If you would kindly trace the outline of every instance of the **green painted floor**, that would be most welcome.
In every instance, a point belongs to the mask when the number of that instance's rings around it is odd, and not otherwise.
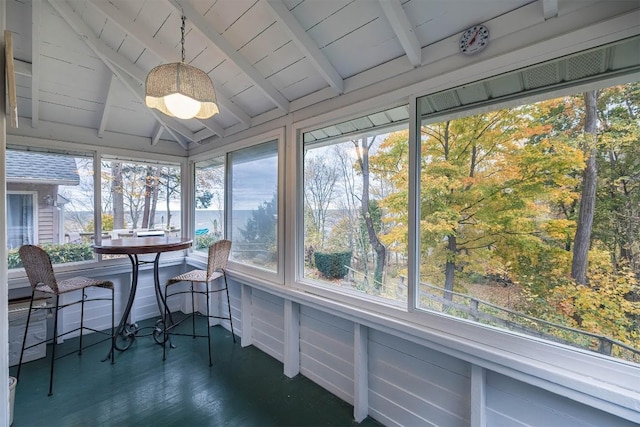
[[[353,420],[353,407],[300,375],[290,380],[283,373],[283,364],[253,347],[241,348],[239,337],[234,344],[228,331],[220,327],[212,327],[213,367],[209,367],[206,346],[207,338],[174,337],[173,341],[178,347],[167,352],[167,360],[162,362],[162,348],[149,336],[139,337],[128,351],[117,352],[116,363],[101,362],[109,347],[106,341],[84,350],[82,357],[73,354],[57,360],[53,396],[48,397],[49,357],[23,364],[20,380],[16,388],[13,427],[58,426],[288,426],[381,426],[370,418],[359,424]],[[77,339],[70,339],[61,345],[67,351],[77,345]],[[144,321],[140,326],[150,326],[152,321]],[[15,376],[16,367],[11,367],[10,374]]]

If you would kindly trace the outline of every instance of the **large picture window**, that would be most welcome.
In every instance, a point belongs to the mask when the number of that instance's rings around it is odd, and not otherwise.
[[[408,106],[403,106],[324,128],[304,133],[304,277],[316,283],[374,297],[394,301],[406,301],[408,295],[406,286],[407,262],[407,173],[406,162],[408,154]]]
[[[640,124],[640,85],[636,82],[467,116],[441,120],[429,118],[430,98],[418,99],[420,153],[419,282],[416,289],[417,307],[537,336],[640,363],[640,288],[637,281],[640,276]]]
[[[278,140],[268,142],[229,153],[230,171],[230,228],[226,234],[233,242],[230,260],[245,264],[272,272],[277,272],[278,254],[278,235],[277,231],[278,211]]]
[[[130,160],[103,159],[101,183],[102,189],[102,238],[107,239],[141,235],[142,236],[158,235],[181,236],[181,169],[179,165],[153,163]]]
[[[450,114],[436,109],[450,99],[466,99],[465,93],[481,93],[481,88],[470,85],[460,89],[463,94],[433,94],[417,99],[417,161],[412,161],[406,122],[391,123],[399,109],[358,118],[304,133],[304,278],[307,283],[345,294],[374,298],[416,313],[436,312],[640,363],[640,221],[640,121],[640,84],[636,82],[619,86],[598,88],[584,93],[550,96],[546,100],[520,104],[509,99],[509,108],[483,107],[464,115],[459,109]],[[408,213],[414,202],[417,206],[415,246],[420,252],[408,254]],[[418,164],[418,201],[409,200],[409,169]],[[415,257],[417,276],[415,284],[408,264]]]
[[[7,248],[9,252],[9,268],[18,268],[22,266],[18,253],[19,246],[26,244],[35,244],[44,247],[55,264],[93,260],[95,256],[90,245],[93,237],[94,188],[93,158],[79,155],[8,149],[6,153],[7,202]]]
[[[224,221],[225,223],[225,165],[224,156],[209,159],[195,163],[195,251],[206,254],[209,246],[213,243],[225,237]]]

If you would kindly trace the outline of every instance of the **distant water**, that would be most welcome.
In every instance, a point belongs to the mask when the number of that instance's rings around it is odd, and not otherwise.
[[[223,233],[224,229],[224,212],[220,210],[195,210],[195,230],[202,229],[207,229],[213,233],[216,229]],[[232,220],[234,234],[237,238],[240,229],[246,228],[246,223],[252,216],[253,210],[237,210],[232,212],[231,220]],[[180,220],[180,211],[172,211],[172,224],[177,228]],[[166,217],[164,212],[160,212],[156,214],[156,219],[157,223]]]
[[[203,228],[208,228],[210,232],[216,231],[215,224],[217,222],[218,229],[223,233],[224,225],[224,220],[223,211],[215,210],[196,210],[195,215],[195,230]],[[248,220],[252,218],[253,210],[237,210],[232,212],[231,220],[233,227],[233,235],[226,236],[228,237],[237,239],[239,236],[239,229],[244,229]]]
[[[211,233],[215,231],[217,222],[217,230],[223,232],[224,226],[224,220],[223,211],[219,210],[196,210],[195,215],[195,230],[207,228]],[[232,212],[232,221],[234,229],[234,234],[237,239],[239,233],[239,229],[244,229],[248,220],[252,217],[253,210],[237,210]],[[85,224],[93,220],[93,214],[89,212],[84,212],[72,215],[66,213],[66,230],[76,230],[80,231],[84,227],[77,224],[72,218],[79,218],[80,222]],[[166,211],[156,211],[155,218],[154,227],[158,228],[162,228],[166,227],[167,216]],[[180,229],[181,211],[171,211],[171,221],[170,226]],[[131,221],[127,218],[125,221],[125,227],[129,226]]]

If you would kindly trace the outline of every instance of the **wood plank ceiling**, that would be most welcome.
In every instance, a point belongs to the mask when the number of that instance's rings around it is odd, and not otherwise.
[[[526,10],[543,20],[557,16],[559,0],[464,1],[430,0],[65,0],[0,0],[6,2],[7,28],[14,33],[14,55],[16,59],[20,126],[36,129],[64,125],[90,130],[101,138],[107,135],[128,135],[148,139],[151,144],[178,143],[186,151],[190,144],[208,143],[315,103],[345,95],[365,84],[374,84],[426,64],[428,47],[444,41],[455,54],[460,33],[474,24],[487,22],[509,13]],[[162,63],[180,61],[180,19],[183,12],[187,18],[185,44],[186,62],[207,72],[214,82],[221,112],[208,120],[176,120],[144,106],[144,81],[150,69]]]

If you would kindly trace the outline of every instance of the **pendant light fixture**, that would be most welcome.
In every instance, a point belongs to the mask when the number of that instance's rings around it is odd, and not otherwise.
[[[160,65],[152,69],[147,76],[145,86],[145,103],[148,107],[157,109],[167,115],[183,119],[189,119],[193,118],[204,119],[211,117],[219,112],[214,89],[212,81],[206,73],[199,69],[185,63],[185,51],[184,47],[185,39],[185,24],[186,18],[183,13],[181,31],[181,62],[172,63]]]

